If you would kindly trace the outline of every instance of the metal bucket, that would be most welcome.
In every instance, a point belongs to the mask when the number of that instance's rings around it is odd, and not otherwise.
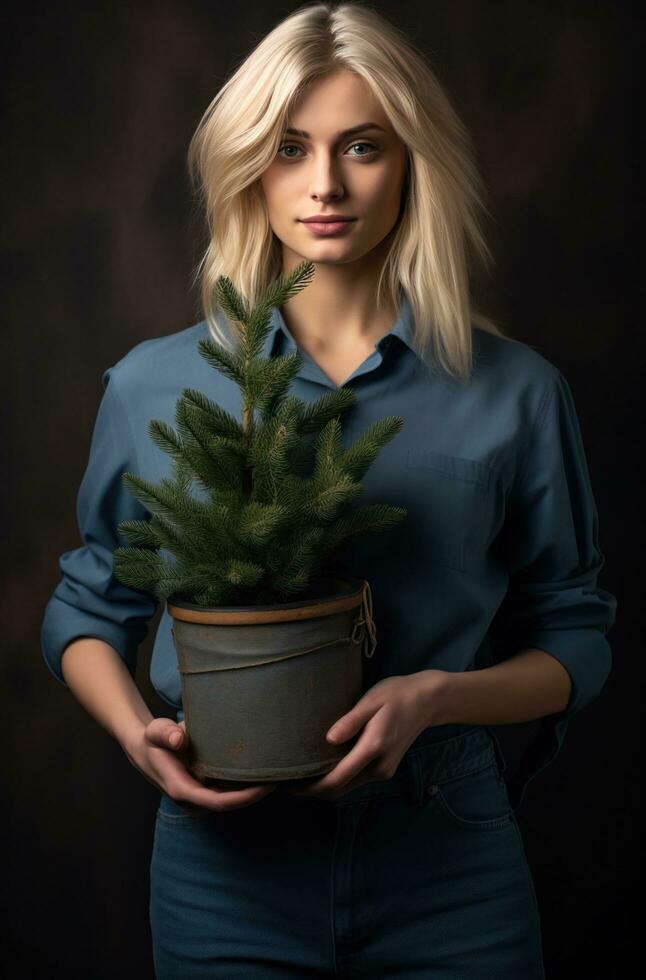
[[[356,579],[321,578],[313,580],[299,601],[263,606],[205,607],[169,599],[167,604],[181,677],[184,715],[189,742],[186,764],[195,777],[204,782],[233,781],[253,784],[302,778],[327,772],[349,751],[352,741],[333,747],[326,739],[326,732],[337,719],[352,709],[363,693],[363,656],[372,657],[377,642],[372,613],[372,600],[368,581]]]

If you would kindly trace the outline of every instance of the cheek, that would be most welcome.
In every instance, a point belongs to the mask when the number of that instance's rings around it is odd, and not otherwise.
[[[279,173],[270,170],[264,174],[260,181],[263,195],[268,213],[271,216],[279,219],[283,209],[284,202],[287,196],[287,189],[284,181]]]
[[[289,209],[274,187],[272,192],[265,195],[265,207],[268,220],[274,232],[282,234],[286,231],[289,219]]]
[[[377,175],[375,179],[371,180],[369,187],[364,187],[365,200],[370,205],[375,223],[380,227],[390,225],[399,212],[401,193],[401,189],[398,173],[386,173]]]

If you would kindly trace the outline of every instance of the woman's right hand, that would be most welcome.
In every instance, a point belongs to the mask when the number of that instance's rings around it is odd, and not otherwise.
[[[129,761],[149,782],[176,802],[188,813],[198,813],[206,810],[221,811],[245,807],[265,797],[276,788],[276,783],[265,783],[240,789],[222,790],[208,788],[192,776],[186,767],[185,754],[189,741],[184,720],[178,723],[167,717],[159,717],[153,719],[133,736],[123,746]]]

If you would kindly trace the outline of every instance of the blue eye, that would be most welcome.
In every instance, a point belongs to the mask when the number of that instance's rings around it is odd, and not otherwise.
[[[376,152],[377,148],[374,144],[366,141],[352,143],[350,148],[358,146],[366,146],[370,148],[368,153],[364,153],[358,154],[359,157],[363,157],[371,155],[371,153]],[[283,149],[301,149],[297,146],[295,144],[285,143],[280,146],[278,151],[279,155]],[[296,159],[296,156],[285,156],[284,159]]]
[[[287,149],[297,149],[299,148],[295,146],[292,144],[285,144],[280,147],[279,148],[278,153],[280,154],[282,150]]]
[[[369,153],[377,150],[376,145],[366,142],[362,141],[357,143],[352,144],[352,146],[367,146],[370,148]],[[361,156],[365,156],[370,154],[362,153],[364,154],[358,154]]]

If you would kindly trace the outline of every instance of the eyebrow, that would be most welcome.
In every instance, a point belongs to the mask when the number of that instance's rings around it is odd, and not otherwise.
[[[367,122],[345,130],[338,134],[339,137],[344,137],[369,129],[376,129],[386,133],[386,130],[381,126],[373,122]],[[299,136],[308,139],[310,138],[310,134],[305,131],[292,128],[287,128],[284,133]]]

